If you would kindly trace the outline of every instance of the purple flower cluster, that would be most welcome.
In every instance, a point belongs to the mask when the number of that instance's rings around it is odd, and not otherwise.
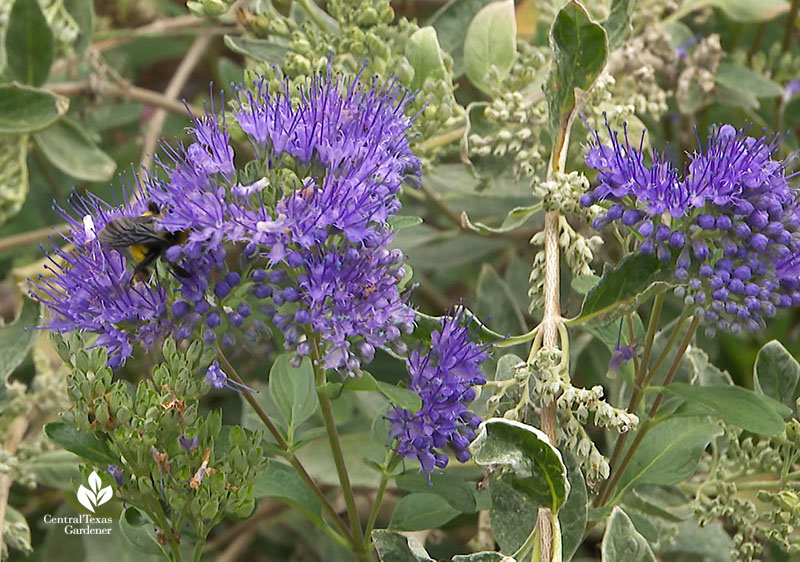
[[[800,305],[800,207],[797,190],[788,183],[795,176],[787,171],[790,161],[775,159],[781,139],[776,136],[751,137],[747,128],[737,130],[728,124],[715,129],[698,151],[689,155],[690,161],[683,174],[676,170],[668,155],[654,153],[651,165],[646,166],[642,148],[630,146],[626,134],[624,144],[610,131],[611,145],[601,144],[598,134],[586,157],[586,165],[598,171],[598,186],[580,199],[584,207],[599,203],[607,206],[607,211],[595,219],[594,226],[598,230],[611,223],[630,229],[640,241],[638,248],[641,252],[657,255],[661,261],[674,262],[677,295],[708,324],[706,332],[712,336],[717,328],[736,334],[743,329],[754,332],[764,328],[765,318],[774,315],[776,309]]]
[[[406,273],[402,251],[389,249],[394,237],[388,221],[401,207],[397,196],[404,182],[417,186],[422,165],[410,150],[408,134],[412,119],[405,115],[412,97],[396,83],[364,85],[360,74],[349,80],[329,73],[312,78],[296,97],[286,84],[276,95],[268,91],[264,82],[257,82],[253,90],[238,89],[234,117],[255,148],[255,159],[237,170],[225,118],[217,118],[213,106],[188,129],[193,141],[188,146],[164,147],[159,164],[164,173],[146,179],[127,204],[114,209],[94,197],[73,199],[71,213],[62,212],[73,227],[66,239],[76,248],[70,252],[54,251],[64,261],[54,260],[54,277],[39,279],[37,297],[55,313],[46,327],[60,331],[83,330],[100,334],[97,343],[108,348],[111,367],[120,367],[133,352],[133,344],[153,345],[169,334],[180,339],[200,336],[208,345],[221,337],[222,343],[232,345],[239,333],[252,340],[268,334],[299,354],[322,358],[325,366],[345,373],[357,371],[381,346],[405,353],[401,336],[413,329],[414,314],[403,289]],[[169,276],[135,276],[126,250],[107,247],[96,236],[114,218],[142,216],[153,203],[159,206],[152,225],[157,235],[182,238],[164,252]],[[228,382],[213,364],[207,375],[211,384]]]
[[[422,398],[422,408],[414,413],[400,407],[390,411],[386,416],[392,424],[389,437],[396,440],[396,450],[398,454],[418,460],[424,473],[429,479],[434,467],[443,468],[448,464],[448,457],[440,450],[448,445],[452,447],[458,460],[464,463],[470,456],[467,448],[475,435],[474,431],[482,421],[466,407],[476,396],[473,386],[485,384],[486,380],[481,371],[481,365],[487,356],[485,347],[476,342],[474,333],[460,324],[463,310],[443,319],[441,329],[433,332],[431,338],[431,349],[423,355],[418,348],[410,353],[406,363],[411,378],[409,388]]]
[[[102,244],[97,238],[97,233],[111,221],[124,216],[139,216],[147,210],[147,203],[138,193],[124,208],[113,208],[94,196],[73,199],[72,204],[84,218],[80,221],[62,209],[56,208],[71,227],[67,239],[75,246],[71,252],[56,247],[50,256],[49,275],[41,277],[35,284],[38,290],[34,296],[46,304],[55,314],[46,327],[63,334],[78,329],[98,333],[97,345],[106,347],[109,353],[109,366],[116,369],[131,355],[134,343],[138,342],[148,349],[172,330],[170,320],[166,317],[167,301],[165,289],[160,283],[146,284],[137,283],[124,255]],[[121,326],[135,326],[131,331]]]

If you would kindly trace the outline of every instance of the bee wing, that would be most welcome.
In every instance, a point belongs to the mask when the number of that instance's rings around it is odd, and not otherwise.
[[[151,215],[147,217],[123,217],[110,221],[97,235],[99,240],[103,243],[115,248],[126,247],[136,245],[146,245],[151,244],[162,245],[167,244],[166,240],[156,232],[153,225],[154,219]]]

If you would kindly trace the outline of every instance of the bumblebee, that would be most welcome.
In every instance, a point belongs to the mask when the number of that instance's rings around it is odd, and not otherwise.
[[[148,269],[168,248],[185,242],[188,233],[184,231],[174,232],[160,232],[156,230],[156,218],[162,213],[156,202],[148,201],[148,211],[137,217],[122,217],[112,220],[96,234],[100,242],[116,249],[128,248],[136,265],[134,273],[138,278],[143,280],[147,273]],[[168,261],[171,268],[179,277],[190,277],[189,272],[179,265]]]

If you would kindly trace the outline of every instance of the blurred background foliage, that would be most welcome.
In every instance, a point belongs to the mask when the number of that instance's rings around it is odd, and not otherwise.
[[[399,231],[396,244],[405,251],[418,283],[413,301],[422,312],[440,315],[461,297],[495,331],[519,335],[535,325],[541,313],[530,304],[531,237],[541,229],[542,213],[532,209],[507,218],[510,211],[530,204],[531,185],[542,181],[550,140],[535,134],[518,160],[498,130],[521,130],[508,111],[520,103],[512,94],[525,96],[525,119],[543,120],[541,86],[548,68],[547,40],[559,0],[522,0],[515,3],[509,58],[502,54],[480,67],[481,44],[465,45],[468,26],[487,0],[441,0],[293,2],[202,0],[187,2],[160,0],[0,0],[0,316],[9,322],[21,314],[20,326],[36,314],[20,304],[25,279],[45,271],[39,244],[62,243],[52,228],[62,224],[51,205],[65,205],[71,193],[93,192],[110,202],[124,198],[141,166],[151,166],[157,139],[185,140],[188,109],[198,114],[210,94],[232,96],[231,86],[263,73],[274,80],[278,67],[291,80],[325,67],[327,53],[335,50],[334,68],[355,73],[366,58],[368,73],[398,74],[404,85],[419,91],[416,149],[427,165],[422,190],[403,193],[404,214],[423,217],[423,225]],[[800,51],[790,41],[798,3],[779,0],[640,0],[630,6],[618,47],[628,39],[640,56],[667,48],[642,77],[631,71],[649,65],[620,48],[607,67],[618,81],[592,93],[584,115],[592,126],[602,125],[602,112],[628,122],[632,136],[646,127],[650,147],[669,147],[679,158],[703,137],[713,123],[754,123],[753,128],[786,131],[785,151],[800,149],[800,98],[792,80],[800,76]],[[29,468],[33,489],[18,481],[10,490],[10,504],[32,523],[47,513],[67,513],[75,500],[70,479],[79,480],[75,459],[46,443],[36,429],[63,406],[58,359],[45,341],[16,329],[8,341],[33,350],[21,364],[2,368],[38,400],[41,416],[32,416],[21,456],[12,460]],[[281,504],[264,502],[246,523],[227,522],[211,537],[207,552],[221,560],[245,559],[274,560],[346,559]],[[796,311],[781,312],[758,337],[722,335],[700,343],[714,364],[730,372],[737,384],[752,388],[752,368],[762,341],[777,338],[796,356],[800,355],[800,326]],[[30,524],[31,554],[12,548],[12,560],[143,560],[120,536],[65,539],[43,525]],[[601,340],[578,341],[575,379],[588,388],[604,377],[610,352]],[[461,514],[436,532],[431,554],[459,552],[475,531],[471,514]],[[365,430],[360,412],[374,410],[374,405],[341,400],[337,416],[354,447]],[[223,407],[225,419],[238,424],[243,414],[239,395],[220,391],[207,407]],[[379,356],[371,370],[392,381],[404,376],[401,364]],[[571,268],[564,264],[565,317],[576,315],[581,298],[570,290]],[[580,144],[587,142],[587,130],[577,124],[568,169],[582,168]],[[586,2],[594,18],[606,20],[611,2]],[[136,381],[147,370],[141,362],[129,361],[122,375]],[[596,263],[617,262],[618,256],[609,244],[595,254]],[[356,485],[370,484],[370,472],[354,467],[351,472]],[[453,468],[472,481],[480,478],[483,471],[471,466]],[[488,150],[506,173],[483,167]],[[599,537],[590,538],[581,554],[593,558]],[[312,471],[334,485],[324,462]],[[316,455],[312,445],[300,455],[313,467]],[[14,412],[6,410],[0,416],[6,431]],[[251,372],[263,372],[263,364],[253,360]]]

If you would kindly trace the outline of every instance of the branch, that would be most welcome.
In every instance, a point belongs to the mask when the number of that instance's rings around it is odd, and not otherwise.
[[[170,100],[176,100],[195,67],[211,41],[212,35],[204,34],[196,38],[176,70],[164,93],[164,97]],[[146,174],[152,169],[153,161],[153,153],[155,149],[167,116],[167,110],[159,109],[154,114],[145,133],[143,144],[140,170],[138,175],[141,182]]]
[[[135,86],[131,84],[116,84],[103,81],[95,84],[88,81],[82,82],[68,82],[47,84],[46,87],[51,93],[70,96],[87,95],[105,96],[120,99],[128,99],[188,117],[190,113],[184,104],[166,96],[162,93]],[[191,108],[191,112],[197,112],[197,108]]]

